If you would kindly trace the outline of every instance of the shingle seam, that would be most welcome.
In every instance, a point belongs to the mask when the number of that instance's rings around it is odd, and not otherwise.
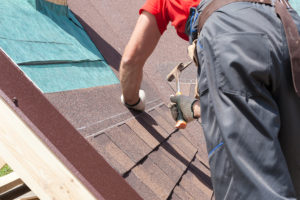
[[[189,140],[191,139],[189,139],[184,135],[186,134],[182,134],[185,139],[190,142],[191,146],[192,146],[196,149],[199,149]],[[190,132],[188,130],[185,131]]]
[[[125,115],[130,113],[130,111],[125,111],[127,112],[123,112],[109,117],[102,120],[101,120],[94,122],[91,123],[85,126],[84,126],[77,128],[77,130],[81,130],[87,128],[89,128],[91,126],[96,125],[108,120],[112,120],[112,119],[120,116]],[[158,101],[162,100],[159,98],[157,98],[151,101],[147,102],[146,101],[146,106],[153,103],[157,101]],[[148,109],[147,108],[146,112],[152,111],[151,110],[159,105],[160,106],[164,104],[162,103],[159,104]],[[140,115],[142,113],[138,114],[130,118],[127,119],[131,119]]]
[[[136,163],[135,165],[122,175],[124,179],[125,178],[128,177],[130,173],[132,170],[133,169],[139,165],[143,164],[145,162],[149,155],[155,151],[157,151],[159,147],[163,144],[168,141],[168,140],[174,133],[178,132],[178,129],[175,129],[172,133],[159,144],[151,151]]]
[[[140,113],[136,115],[129,118],[127,118],[127,119],[113,125],[99,131],[95,133],[93,133],[85,137],[87,139],[91,137],[94,137],[102,134],[106,131],[119,126],[126,123],[128,121],[135,118],[139,117],[142,113]],[[163,102],[159,104],[154,106],[154,107],[147,109],[146,113],[147,112],[156,108],[157,107],[158,107],[164,104]],[[115,116],[114,116],[110,118],[108,118],[102,121],[110,120],[114,117],[119,116],[117,115]],[[124,111],[124,113],[122,113],[122,114],[126,113]],[[130,112],[126,112],[127,115],[127,113],[128,113]],[[81,128],[80,130],[82,130]]]
[[[210,171],[210,167],[206,165],[206,164],[200,156],[197,157],[197,158],[202,165],[208,170]]]
[[[122,146],[121,146],[117,143],[116,142],[111,136],[106,133],[105,134],[109,139],[110,137],[111,142],[116,145],[119,149],[123,151],[123,153],[127,155],[133,162],[134,164],[135,162],[133,158],[132,160],[132,156],[127,152],[123,150]],[[149,151],[150,149],[151,151],[150,150],[147,154],[146,152],[146,155],[149,155],[153,150],[151,150],[151,148],[148,144],[137,135],[136,132],[134,132],[128,125],[128,127],[132,132],[136,136],[145,144],[145,146],[149,147]],[[136,162],[137,163],[141,162],[141,160],[143,160],[145,156],[144,155],[141,159]],[[126,123],[125,125],[127,125]]]
[[[179,186],[180,183],[183,177],[187,172],[189,168],[192,163],[196,158],[196,156],[198,152],[197,150],[196,153],[195,153],[193,158],[191,160],[186,168],[180,177],[175,185],[172,189],[167,199],[167,200],[171,200],[172,194],[174,193],[174,189],[178,186]]]

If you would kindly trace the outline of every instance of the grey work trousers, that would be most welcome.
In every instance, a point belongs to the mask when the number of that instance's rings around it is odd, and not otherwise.
[[[256,3],[240,2],[230,4],[220,9],[211,15],[206,22],[198,38],[197,45],[197,54],[199,63],[198,70],[198,82],[201,106],[201,118],[206,140],[212,179],[216,200],[261,200],[300,199],[300,98],[296,96],[293,88],[288,48],[282,23],[275,13],[274,7]],[[300,32],[300,17],[290,8],[293,18]],[[200,10],[209,0],[204,0],[199,6]]]

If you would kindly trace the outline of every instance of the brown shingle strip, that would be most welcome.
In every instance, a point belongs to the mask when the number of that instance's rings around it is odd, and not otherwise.
[[[189,122],[187,129],[187,133],[183,135],[198,149],[198,154],[201,158],[201,160],[205,162],[208,166],[208,155],[207,151],[205,138],[202,127],[201,126],[199,122],[195,121],[190,123]]]
[[[146,161],[140,165],[134,168],[131,173],[133,173],[146,185],[162,200],[167,199],[174,185],[172,181],[158,166],[153,163],[151,159],[146,159]]]
[[[193,161],[189,167],[189,169],[188,170],[192,172],[197,178],[199,180],[205,185],[207,189],[212,190],[212,183],[210,177],[210,171],[208,167],[197,158],[197,155],[195,160],[193,160]]]
[[[205,140],[203,132],[201,125],[196,121],[192,121],[194,122],[190,122],[185,130],[181,130],[182,133],[188,140],[193,146],[197,148],[202,158],[207,161],[207,153]],[[163,116],[163,118],[171,124],[173,123],[175,126],[175,123],[170,114],[170,112],[167,106],[166,105],[162,105],[155,109]]]
[[[134,118],[126,122],[126,123],[139,137],[153,149],[157,147],[160,143],[159,142],[152,134],[148,132],[142,124]]]
[[[211,182],[209,169],[199,160],[198,160],[196,155],[196,157],[189,166],[187,172],[182,178],[179,185],[180,188],[175,187],[174,191],[176,194],[176,191],[181,194],[182,192],[181,188],[182,189],[187,193],[193,197],[193,199],[200,199],[207,200],[211,199],[212,193],[213,193],[212,188],[212,184]]]
[[[157,151],[152,152],[149,156],[149,158],[171,179],[174,185],[178,182],[179,179],[182,175],[184,171],[185,170],[179,167],[181,166],[177,166],[177,163],[172,161],[166,154],[166,151],[162,151],[164,150],[160,147]]]
[[[181,198],[183,200],[198,200],[196,197],[196,199],[191,196],[187,191],[180,186],[178,186],[174,189],[173,194],[174,194]],[[203,200],[207,200],[205,199],[200,199]]]
[[[156,124],[159,124],[165,131],[166,129],[166,132],[170,134],[176,130],[173,124],[175,123],[170,124],[168,121],[167,122],[164,116],[159,113],[157,109],[155,109],[147,113],[158,123]]]
[[[198,151],[203,152],[203,153],[206,152],[206,147],[205,138],[202,129],[201,125],[197,121],[193,121],[189,123],[188,124],[186,129],[182,131],[182,133],[188,140],[192,145],[198,149]]]
[[[169,198],[172,200],[182,200],[180,197],[175,194],[174,194]]]
[[[189,160],[191,160],[194,156],[197,151],[197,150],[185,137],[184,135],[180,130],[172,135],[168,141],[170,144],[174,144],[175,145],[187,156],[188,156]]]
[[[201,164],[202,162],[203,167],[204,166],[209,170],[210,170],[209,161],[208,163],[208,158],[207,154],[203,155],[199,154],[199,151],[196,156],[196,158]]]
[[[144,200],[159,200],[158,196],[146,185],[138,178],[137,177],[134,173],[130,173],[128,177],[126,177],[126,181],[139,193]]]
[[[198,148],[200,147],[202,151],[202,148],[206,149],[205,142],[201,125],[198,122],[194,121],[189,123],[186,129],[182,130],[181,131],[184,136],[192,143],[194,147]],[[171,116],[169,108],[164,104],[165,105],[162,105],[157,108],[156,109],[163,118],[172,126],[172,125],[175,126],[175,122]]]
[[[113,143],[109,137],[105,134],[102,134],[97,136],[89,138],[88,140],[93,147],[97,150],[97,152],[101,154],[104,158],[119,174],[123,174],[133,167],[135,164],[117,145]]]
[[[191,171],[188,171],[184,176],[181,181],[179,185],[183,188],[195,199],[207,200],[210,199],[212,192],[212,190],[208,189],[206,185],[204,185],[202,181],[197,178]]]
[[[5,53],[0,50],[0,83],[1,95],[15,111],[30,127],[36,134],[80,181],[99,199],[114,199],[118,200],[125,197],[129,199],[140,199],[139,195],[122,179],[92,147],[76,130],[55,108],[46,98],[6,55]],[[18,102],[18,108],[10,100],[16,98]]]
[[[169,133],[163,129],[163,128],[159,126],[158,122],[148,114],[147,113],[143,113],[135,119],[137,120],[137,121],[158,141],[161,143],[162,142],[169,136]]]
[[[150,153],[152,149],[140,138],[138,137],[134,131],[132,131],[128,125],[124,124],[122,125],[114,128],[106,132],[107,136],[125,153],[136,163],[140,161],[143,157]]]
[[[184,168],[186,168],[189,164],[192,159],[185,155],[185,153],[175,145],[174,144],[172,145],[166,142],[164,143],[163,143],[161,147],[165,149],[168,152],[170,157],[173,158],[174,158],[179,162],[185,166]]]
[[[160,152],[161,150],[163,154],[167,156],[170,160],[174,162],[175,164],[182,172],[185,171],[188,166],[188,161],[182,158],[178,152],[176,152],[176,150],[167,145],[162,145],[160,148]]]

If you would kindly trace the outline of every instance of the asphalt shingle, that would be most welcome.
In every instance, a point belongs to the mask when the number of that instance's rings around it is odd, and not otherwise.
[[[106,131],[107,136],[125,153],[136,163],[138,162],[152,150],[142,139],[137,136],[135,132],[134,132],[125,124],[119,126]]]
[[[106,134],[102,134],[95,137],[87,139],[91,144],[104,158],[119,174],[122,174],[126,172],[134,166],[136,164],[117,146],[116,146]]]

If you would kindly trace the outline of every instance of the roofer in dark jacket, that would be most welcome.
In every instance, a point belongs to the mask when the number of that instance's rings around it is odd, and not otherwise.
[[[120,66],[120,72],[123,94],[121,98],[123,103],[130,108],[138,110],[144,110],[145,94],[140,88],[143,65],[156,46],[169,21],[174,25],[179,36],[185,39],[189,38],[184,33],[189,35],[190,42],[196,43],[195,59],[198,66],[198,90],[200,97],[202,124],[206,140],[212,179],[216,200],[226,199],[231,200],[261,200],[300,199],[300,50],[300,18],[286,0],[250,0],[253,2],[234,2],[235,0],[205,0],[201,2],[189,0],[148,0],[140,11],[140,16],[134,31],[126,48]],[[185,96],[179,95],[171,97],[171,101],[177,104],[171,107],[173,118],[177,118],[176,106],[180,108],[186,121],[190,121],[200,116],[199,101]]]

